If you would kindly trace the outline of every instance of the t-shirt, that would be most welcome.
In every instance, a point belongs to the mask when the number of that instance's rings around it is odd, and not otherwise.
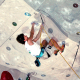
[[[38,56],[40,54],[41,48],[40,50],[40,45],[39,45],[34,42],[33,41],[34,44],[33,45],[29,45],[27,41],[25,43],[25,47],[29,53],[33,56]]]

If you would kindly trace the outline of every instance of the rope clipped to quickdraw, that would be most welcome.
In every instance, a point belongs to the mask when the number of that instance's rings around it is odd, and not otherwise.
[[[79,78],[80,80],[80,78],[77,74],[69,64],[66,60],[62,55],[61,52],[59,52],[62,57],[64,60],[72,70],[77,76]],[[45,32],[51,41],[53,45],[53,42],[47,33],[43,26],[42,26]]]

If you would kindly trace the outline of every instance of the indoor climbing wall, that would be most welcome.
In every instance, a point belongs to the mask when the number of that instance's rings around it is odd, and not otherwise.
[[[80,3],[80,0],[75,0],[77,1],[73,0],[66,0],[68,1],[64,0],[52,0],[54,1],[50,0],[23,0],[26,2],[33,8],[38,11],[42,13],[48,17],[54,22],[55,22],[55,23],[58,27],[63,33],[64,34],[67,36],[67,34],[69,38],[77,42],[79,42],[80,38],[80,14],[79,16],[80,12],[80,5],[79,7]]]
[[[79,47],[80,43],[74,42],[76,41],[70,40],[73,38],[74,39],[78,41],[79,39],[79,35],[77,35],[78,37],[76,38],[76,34],[74,33],[71,34],[72,30],[70,25],[70,27],[65,25],[69,25],[70,22],[71,26],[73,22],[77,22],[74,20],[78,19],[77,24],[78,22],[80,17],[78,17],[79,7],[79,6],[73,5],[77,7],[76,8],[72,5],[76,2],[72,1],[68,2],[70,1],[65,2],[65,0],[54,0],[54,2],[51,0],[30,0],[26,0],[26,2],[23,0],[5,0],[3,4],[0,7],[0,12],[1,10],[0,17],[0,64],[8,67],[11,68],[17,69],[26,74],[29,73],[34,73],[34,75],[32,76],[45,80],[75,80],[79,79],[80,73],[79,71],[80,67],[80,53],[80,49]],[[61,47],[63,40],[65,43],[65,49],[63,53],[62,53],[63,58],[59,53],[58,54],[56,57],[53,53],[54,52],[53,48],[55,47],[52,48],[50,53],[53,55],[48,59],[45,60],[41,59],[40,60],[41,66],[39,67],[36,66],[34,62],[36,59],[36,58],[30,55],[27,50],[26,50],[24,45],[18,43],[16,40],[17,35],[23,33],[29,37],[30,36],[31,24],[34,20],[35,21],[39,24],[34,27],[35,30],[34,39],[39,31],[40,25],[42,22],[40,15],[42,16],[44,23],[44,30],[42,31],[41,40],[41,41],[45,39],[48,41],[49,41],[49,36],[51,39],[51,37],[55,39]],[[76,59],[74,63],[74,65],[73,62],[75,58],[76,52],[77,54]],[[67,37],[71,36],[69,35],[74,35],[71,39]],[[40,38],[37,42],[37,44],[40,44]],[[79,5],[78,0],[76,0],[78,4]],[[79,31],[79,26],[77,26],[77,27]],[[77,25],[76,23],[74,26]],[[73,72],[72,67],[74,70]],[[63,59],[64,56],[65,59]],[[77,19],[76,17],[77,14]],[[67,28],[69,27],[70,29]],[[76,31],[75,27],[74,28]],[[71,66],[72,68],[69,67]],[[47,35],[46,33],[47,31]],[[79,34],[78,32],[77,34]],[[67,60],[67,64],[66,62]],[[71,65],[73,64],[73,66]]]
[[[0,0],[0,4],[1,6],[3,2],[4,3],[5,0]]]

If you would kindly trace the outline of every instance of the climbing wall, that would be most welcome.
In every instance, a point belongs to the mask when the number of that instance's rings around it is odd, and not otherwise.
[[[3,2],[4,3],[5,0],[0,0],[0,4],[1,6]]]
[[[80,38],[80,14],[79,16],[80,12],[80,5],[79,7],[80,3],[80,0],[75,0],[77,1],[73,0],[66,0],[68,1],[64,0],[52,0],[54,1],[50,0],[23,0],[33,8],[39,12],[43,13],[45,15],[51,19],[58,27],[61,31],[62,32],[71,39],[77,42],[79,42]]]
[[[45,60],[41,59],[40,58],[41,65],[40,67],[36,67],[35,62],[34,64],[35,58],[36,57],[31,56],[26,50],[24,45],[18,43],[16,40],[17,35],[21,34],[19,33],[24,33],[25,35],[30,36],[30,33],[29,35],[31,28],[31,22],[35,21],[39,24],[34,26],[35,30],[34,39],[39,30],[41,22],[42,22],[40,16],[40,12],[36,11],[25,2],[26,1],[20,0],[6,0],[0,7],[0,12],[1,10],[0,17],[0,64],[8,67],[11,68],[17,69],[26,74],[32,72],[36,73],[37,74],[33,76],[44,80],[60,80],[60,77],[63,80],[68,80],[73,79],[73,77],[74,75],[76,80],[78,79],[77,74],[80,76],[80,71],[79,73],[80,65],[79,63],[80,59],[80,48],[79,48],[76,61],[75,62],[73,68],[76,73],[76,74],[74,73],[65,61],[61,56],[58,52],[58,54],[56,57],[53,53],[53,48],[51,51],[52,55],[53,54],[50,58]],[[74,41],[73,41],[66,36],[66,34],[62,34],[65,32],[61,32],[61,31],[55,23],[48,17],[44,14],[42,14],[43,19],[45,24],[44,25],[45,32],[44,29],[42,32],[41,40],[46,39],[48,42],[49,40],[48,35],[51,37],[49,38],[53,37],[58,43],[60,46],[62,41],[65,41],[66,44],[64,52],[62,54],[63,56],[70,65],[71,67],[74,60],[74,58],[78,48],[78,47],[76,46],[80,44]],[[36,1],[32,6],[34,6],[34,4],[38,4],[38,8],[43,2],[45,2],[41,0],[39,3],[37,0]],[[30,16],[28,16],[24,14],[28,12],[30,14],[32,15]],[[37,44],[40,44],[40,39],[38,42],[37,40]],[[31,0],[29,1],[33,1],[35,0]],[[36,9],[38,9],[37,8],[35,5]],[[45,33],[46,30],[47,34]],[[58,1],[60,0],[56,0]]]

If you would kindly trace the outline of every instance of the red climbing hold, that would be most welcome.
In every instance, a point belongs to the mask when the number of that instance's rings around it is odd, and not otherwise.
[[[1,75],[1,80],[13,80],[13,78],[11,74],[7,71],[3,71]]]
[[[74,2],[73,7],[77,8],[79,6],[77,5],[79,4],[75,3]]]

